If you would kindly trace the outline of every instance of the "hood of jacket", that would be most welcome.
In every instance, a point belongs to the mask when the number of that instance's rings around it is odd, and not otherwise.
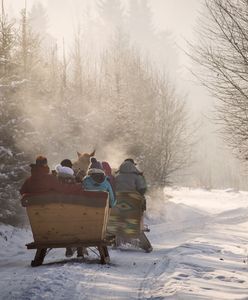
[[[120,166],[119,170],[117,171],[120,173],[130,173],[141,174],[141,173],[133,163],[129,161],[124,161]]]
[[[107,176],[111,176],[112,174],[112,170],[108,162],[104,161],[103,160],[102,165],[103,169],[105,173]]]
[[[65,166],[61,166],[61,164],[58,164],[55,168],[56,172],[60,175],[61,174],[73,176],[74,174],[74,173],[73,169],[70,168]]]
[[[106,183],[107,179],[107,177],[103,174],[91,174],[93,175],[88,175],[84,178],[88,178],[89,182],[90,181],[92,185],[99,186]]]

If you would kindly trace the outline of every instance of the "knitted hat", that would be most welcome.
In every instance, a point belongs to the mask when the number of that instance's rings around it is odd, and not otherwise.
[[[89,169],[101,169],[102,171],[103,167],[102,169],[102,164],[98,161],[97,160],[95,157],[91,157],[90,160],[91,164],[90,162]]]
[[[88,175],[97,174],[101,174],[105,175],[104,171],[101,169],[96,168],[93,168],[89,169],[87,173]]]

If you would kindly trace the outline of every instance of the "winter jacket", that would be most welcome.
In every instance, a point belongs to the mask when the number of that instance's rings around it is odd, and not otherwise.
[[[102,167],[106,175],[107,176],[112,188],[113,192],[115,193],[115,178],[112,174],[112,170],[108,162],[104,161],[102,163]]]
[[[117,192],[134,191],[138,192],[142,195],[144,195],[147,189],[147,187],[145,179],[143,175],[136,167],[132,162],[128,161],[124,161],[117,172],[118,174],[115,179],[115,183],[116,189]]]
[[[104,176],[104,178],[102,182],[98,182],[93,179],[92,176],[88,175],[84,177],[83,182],[83,187],[85,190],[98,191],[105,191],[109,193],[109,201],[110,207],[114,207],[116,204],[116,200],[110,183],[107,178],[107,177]]]
[[[82,188],[80,184],[64,184],[60,183],[57,177],[51,174],[49,174],[49,169],[47,166],[43,166],[31,165],[31,176],[27,179],[26,180],[20,190],[21,195],[33,193],[43,193],[52,191],[62,193],[76,193],[82,191]]]

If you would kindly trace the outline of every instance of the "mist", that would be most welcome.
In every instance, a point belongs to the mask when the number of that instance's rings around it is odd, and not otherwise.
[[[248,159],[248,28],[247,1],[194,0],[2,0],[0,7],[0,249],[1,299],[225,299],[248,299],[247,271],[248,179],[247,165]]]
[[[25,9],[25,1],[13,0],[5,0],[2,13],[7,27],[12,31],[6,32],[8,47],[2,52],[1,79],[1,112],[3,116],[1,126],[1,174],[11,174],[14,164],[18,170],[15,176],[15,188],[13,193],[11,176],[4,176],[3,190],[7,183],[11,186],[6,195],[16,198],[19,185],[29,173],[29,165],[39,153],[47,156],[51,169],[64,158],[77,159],[77,152],[90,152],[96,149],[96,157],[100,160],[106,160],[116,169],[125,158],[133,157],[144,171],[150,186],[183,185],[207,188],[224,188],[247,189],[247,177],[244,164],[237,160],[232,152],[222,140],[219,126],[214,123],[214,113],[216,101],[192,74],[196,67],[190,58],[191,50],[188,43],[197,43],[199,39],[196,30],[202,9],[202,1],[195,0],[187,1],[180,0],[126,1],[53,0],[49,1],[27,0]]]

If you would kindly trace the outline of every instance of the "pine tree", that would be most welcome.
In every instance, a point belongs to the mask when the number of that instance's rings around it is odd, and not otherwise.
[[[13,67],[11,61],[12,52],[15,44],[15,32],[14,25],[15,25],[13,21],[10,21],[5,13],[4,6],[4,1],[2,0],[2,5],[0,23],[0,32],[1,36],[0,41],[0,73],[1,83],[7,82],[7,81],[11,75],[11,71]]]
[[[123,30],[123,25],[125,21],[124,14],[124,9],[120,0],[98,0],[97,4],[98,6],[99,13],[103,20],[105,25],[109,28],[115,29],[116,28],[119,30],[121,27]]]
[[[0,222],[6,222],[14,224],[20,221],[22,215],[22,211],[20,206],[18,190],[25,173],[26,157],[16,143],[16,140],[20,134],[19,124],[23,124],[24,120],[20,114],[18,103],[16,99],[16,92],[20,89],[23,84],[23,81],[19,80],[16,74],[17,65],[14,59],[14,55],[16,46],[16,31],[14,21],[9,20],[4,10],[4,1],[2,0],[0,35],[1,35],[0,44],[1,72],[0,103],[0,161],[1,159],[0,168]]]
[[[54,48],[56,44],[56,40],[50,34],[48,29],[49,21],[46,9],[42,3],[41,2],[37,2],[32,5],[30,12],[27,15],[27,17],[29,25],[32,29],[33,33],[39,36],[41,49],[43,53],[44,57],[46,55],[47,51],[50,51],[52,47],[53,48]]]

